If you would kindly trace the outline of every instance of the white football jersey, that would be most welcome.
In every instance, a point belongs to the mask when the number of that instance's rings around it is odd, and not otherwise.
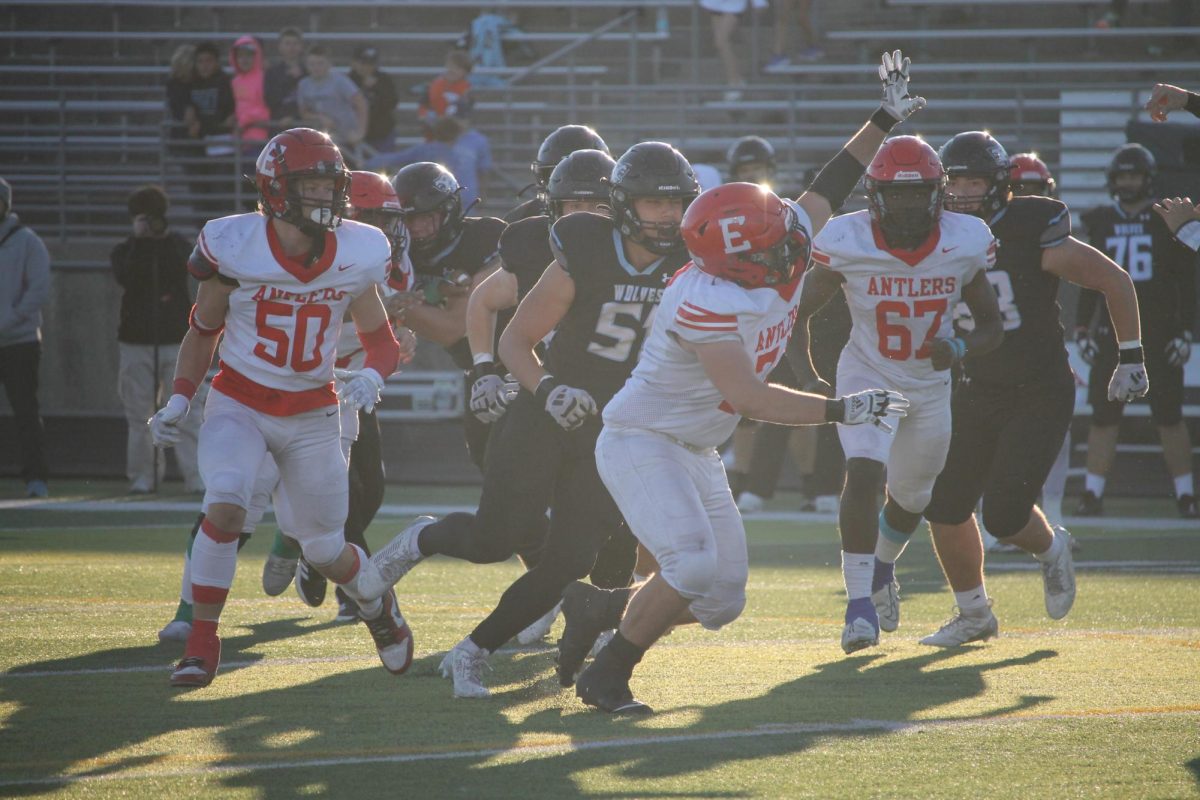
[[[605,424],[656,431],[696,447],[715,447],[730,437],[740,418],[709,379],[697,356],[679,342],[702,344],[724,341],[740,341],[753,363],[757,376],[764,381],[783,357],[795,322],[800,295],[798,279],[787,286],[746,289],[731,281],[711,276],[690,263],[676,274],[664,292],[636,366],[625,385],[603,410]],[[811,231],[811,222],[802,208],[792,204],[803,226]]]
[[[945,383],[946,371],[933,371],[929,352],[935,339],[953,335],[953,314],[964,286],[995,263],[996,243],[986,223],[977,217],[945,211],[941,216],[939,230],[921,247],[914,251],[891,251],[875,229],[867,210],[832,218],[814,240],[814,267],[833,270],[844,277],[843,289],[854,324],[842,358],[850,357],[880,374],[894,388],[933,382]]]
[[[346,220],[334,231],[326,234],[325,250],[318,261],[309,267],[285,255],[267,218],[257,212],[218,218],[205,224],[189,266],[194,276],[201,280],[215,276],[238,284],[231,294],[219,356],[222,364],[259,385],[284,392],[301,392],[328,386],[333,379],[335,352],[346,310],[355,298],[387,280],[391,264],[391,248],[385,235],[375,227]]]
[[[360,369],[364,366],[366,356],[355,325],[348,314],[343,319],[343,324],[336,348],[336,366],[340,369]],[[413,270],[407,250],[405,250],[398,261],[393,261],[387,282],[377,287],[382,299],[397,292],[410,291],[414,283]]]

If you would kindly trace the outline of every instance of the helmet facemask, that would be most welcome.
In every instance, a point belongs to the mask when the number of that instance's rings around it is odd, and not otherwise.
[[[945,192],[944,208],[949,211],[971,215],[986,220],[991,218],[1007,203],[1010,192],[1009,180],[998,180],[994,174],[949,169],[950,178],[957,177],[980,178],[987,181],[987,187],[982,194],[964,195],[951,193],[947,188]]]
[[[635,201],[642,198],[629,196],[623,189],[614,186],[612,190],[612,206],[621,234],[653,253],[663,256],[684,252],[685,247],[680,229],[683,214],[696,196],[695,194],[677,195],[650,195],[657,197],[680,197],[682,201],[679,220],[671,222],[658,222],[642,221],[635,207]]]
[[[945,179],[935,181],[882,182],[869,180],[867,187],[871,217],[879,228],[888,246],[895,249],[910,250],[917,248],[928,238],[939,220],[945,195]]]
[[[392,245],[392,255],[393,259],[399,258],[407,247],[409,235],[401,213],[397,210],[385,208],[369,208],[359,210],[353,218],[355,221],[370,225],[382,231],[387,237]]]
[[[337,171],[336,165],[322,163],[319,169],[286,176],[285,208],[279,218],[297,227],[306,234],[314,237],[337,228],[346,212],[349,200],[350,178],[348,171]],[[331,195],[327,197],[311,195],[306,189],[314,179],[329,180],[333,183]]]

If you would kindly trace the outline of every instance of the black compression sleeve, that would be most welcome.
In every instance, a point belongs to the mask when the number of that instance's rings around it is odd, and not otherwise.
[[[1200,94],[1193,92],[1188,92],[1188,97],[1185,105],[1185,109],[1196,117],[1200,117]]]
[[[847,198],[864,174],[866,167],[844,149],[843,149],[824,166],[811,185],[810,190],[824,197],[829,203],[832,210],[837,211],[845,202]]]

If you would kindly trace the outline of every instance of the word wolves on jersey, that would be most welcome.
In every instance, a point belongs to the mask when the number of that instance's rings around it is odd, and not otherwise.
[[[947,295],[956,293],[958,280],[954,277],[941,277],[927,278],[872,276],[869,281],[868,296],[879,296],[916,297]]]
[[[618,284],[613,287],[615,300],[622,302],[650,302],[656,304],[660,302],[664,288]]]
[[[303,304],[318,302],[333,302],[340,301],[346,294],[345,290],[338,290],[331,288],[319,289],[308,292],[296,293],[283,290],[276,287],[263,285],[253,294],[251,299],[256,302],[268,300],[288,300]]]

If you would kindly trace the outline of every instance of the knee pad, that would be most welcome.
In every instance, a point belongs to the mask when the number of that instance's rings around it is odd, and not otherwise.
[[[926,480],[907,480],[893,481],[889,480],[887,488],[889,494],[902,509],[912,514],[922,514],[929,505],[936,476]]]
[[[318,568],[330,564],[338,558],[345,546],[345,541],[343,533],[340,529],[335,531],[315,536],[309,536],[299,540],[302,552],[307,561]]]
[[[998,495],[984,498],[982,515],[984,526],[991,535],[999,539],[1010,537],[1018,533],[1028,524],[1032,511],[1034,502],[1032,498],[1020,498],[1010,492]]]
[[[685,598],[700,600],[711,592],[717,579],[719,567],[715,548],[704,548],[675,553],[664,563],[660,560],[663,576],[669,585]]]
[[[693,602],[688,608],[704,629],[715,631],[737,619],[741,614],[746,604],[746,596],[743,587],[737,592],[724,593],[724,598],[712,597],[702,598]]]
[[[223,503],[235,505],[244,509],[248,508],[252,489],[252,481],[246,474],[236,469],[222,468],[209,475],[204,476],[206,489],[204,501],[205,508],[214,503]]]

